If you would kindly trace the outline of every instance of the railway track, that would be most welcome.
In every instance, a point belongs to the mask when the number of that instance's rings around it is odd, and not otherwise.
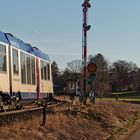
[[[40,116],[41,118],[43,111],[43,107],[27,107],[29,108],[25,108],[21,110],[10,111],[6,112],[0,112],[0,126],[8,125],[10,124],[14,124],[16,122],[23,120],[23,121],[26,120],[33,119],[34,116]],[[47,105],[47,108],[45,109],[50,109],[57,106],[61,105],[62,103],[61,101],[57,100],[57,103],[53,104]]]

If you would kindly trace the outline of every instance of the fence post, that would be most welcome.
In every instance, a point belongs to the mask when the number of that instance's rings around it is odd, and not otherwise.
[[[45,126],[46,122],[46,116],[47,104],[47,99],[45,99],[45,102],[43,104],[43,115],[42,126]]]

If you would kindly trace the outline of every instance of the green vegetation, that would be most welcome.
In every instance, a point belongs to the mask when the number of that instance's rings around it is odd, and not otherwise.
[[[128,91],[124,92],[113,92],[110,96],[106,98],[107,97],[103,98],[96,98],[96,101],[102,101],[100,100],[105,101],[115,101],[116,99],[116,97],[118,97],[118,101],[124,101],[134,103],[139,103],[140,105],[140,92],[138,91]]]
[[[120,95],[120,94],[125,94],[126,95],[132,94],[134,96],[134,93],[138,93],[136,91],[122,91],[122,92],[114,92],[112,93],[113,95],[117,95],[117,94]],[[133,93],[133,94],[132,93]]]
[[[118,98],[118,100],[124,101],[128,101],[132,102],[130,101],[135,102],[140,102],[140,92],[138,91],[128,91],[124,92],[114,92],[110,95],[110,99],[116,99],[117,96]]]

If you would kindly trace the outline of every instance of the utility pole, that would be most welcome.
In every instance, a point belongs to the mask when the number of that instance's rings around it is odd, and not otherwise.
[[[88,8],[92,7],[90,6],[92,5],[88,2],[91,0],[84,0],[84,3],[82,4],[83,12],[83,19],[82,34],[82,58],[83,74],[83,91],[82,96],[84,96],[84,104],[86,104],[87,96],[87,31],[90,30],[91,26],[87,24],[87,18]]]

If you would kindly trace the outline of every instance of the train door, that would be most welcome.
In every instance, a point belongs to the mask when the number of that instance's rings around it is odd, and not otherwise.
[[[36,73],[37,87],[37,99],[41,98],[40,97],[40,75],[39,64],[39,60],[40,59],[36,58]]]
[[[8,53],[8,46],[5,44],[1,42],[0,43],[0,92],[7,93],[9,92],[9,83],[8,85],[9,81],[9,69],[8,62],[9,64]]]
[[[20,92],[20,79],[21,81],[20,76],[20,70],[19,63],[20,65],[19,60],[19,50],[15,48],[10,48],[12,49],[11,56],[11,60],[12,60],[11,64],[12,68],[11,67],[12,79],[12,84],[11,82],[12,86],[12,92],[17,93],[19,90]]]

